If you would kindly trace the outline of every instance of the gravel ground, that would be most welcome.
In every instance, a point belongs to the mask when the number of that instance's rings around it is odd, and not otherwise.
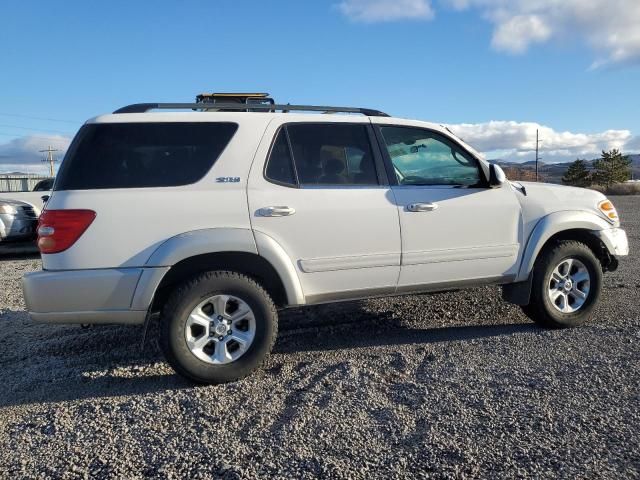
[[[84,330],[76,326],[33,325],[25,312],[19,283],[22,273],[40,268],[38,257],[0,261],[0,428],[0,478],[143,478],[244,478],[267,477],[298,478],[482,477],[589,478],[640,478],[640,301],[640,197],[615,198],[629,236],[633,255],[622,262],[618,271],[605,276],[604,297],[591,324],[574,330],[546,331],[533,326],[516,307],[501,302],[498,287],[427,296],[398,297],[283,312],[281,320],[281,335],[264,368],[240,383],[196,388],[173,374],[153,343],[140,351],[141,328],[109,326]]]

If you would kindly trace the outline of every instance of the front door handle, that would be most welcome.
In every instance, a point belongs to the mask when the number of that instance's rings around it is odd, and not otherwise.
[[[258,215],[265,217],[276,217],[289,216],[295,214],[295,209],[291,207],[285,206],[268,206],[270,207],[265,207],[258,210]]]
[[[413,212],[427,212],[436,210],[439,206],[435,203],[412,203],[407,206],[408,211]]]

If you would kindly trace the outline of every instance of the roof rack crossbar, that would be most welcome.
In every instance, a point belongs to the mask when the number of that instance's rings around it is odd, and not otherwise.
[[[279,110],[283,112],[294,111],[307,111],[329,113],[356,113],[368,116],[377,116],[388,117],[389,115],[375,109],[346,107],[306,105],[258,104],[216,103],[140,103],[126,106],[114,111],[115,114],[128,113],[143,113],[152,110],[162,109],[177,110],[181,109],[229,111],[254,111],[258,110],[270,112]]]

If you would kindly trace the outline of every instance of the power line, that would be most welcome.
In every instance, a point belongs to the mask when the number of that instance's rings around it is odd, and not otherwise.
[[[15,125],[4,124],[0,124],[0,127],[9,128],[14,128],[24,130],[41,133],[47,133],[47,131],[58,133],[69,135],[73,135],[73,133],[71,132],[56,130],[47,129],[47,130],[48,131],[40,130],[35,130],[27,127]]]
[[[58,122],[75,124],[79,124],[84,122],[78,121],[67,120],[44,117],[32,116],[20,114],[4,113],[0,112],[0,116],[8,116],[12,117],[29,119],[38,120]]]
[[[37,135],[31,135],[30,133],[29,138],[43,139],[44,140],[52,141],[52,137],[54,137],[54,135],[49,136]],[[26,138],[24,137],[16,136],[16,133],[12,133],[0,132],[0,136],[13,137],[17,139],[18,138]],[[56,138],[59,135],[55,135]]]

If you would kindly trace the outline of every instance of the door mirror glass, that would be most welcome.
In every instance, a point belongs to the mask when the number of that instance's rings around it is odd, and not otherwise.
[[[499,165],[495,164],[490,164],[490,186],[499,186],[505,183],[507,179],[505,173]]]

